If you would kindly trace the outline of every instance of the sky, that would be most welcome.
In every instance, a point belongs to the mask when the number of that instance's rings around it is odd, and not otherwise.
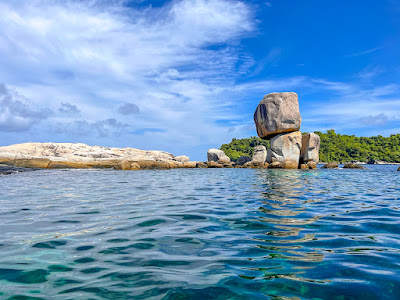
[[[298,93],[302,123],[301,130],[307,132],[333,130],[340,133],[361,136],[400,134],[400,0],[355,0],[351,1],[321,0],[294,1],[288,0],[253,1],[217,0],[135,1],[113,0],[0,0],[0,146],[26,142],[66,142],[113,147],[130,147],[148,150],[162,150],[178,155],[189,155],[192,160],[205,160],[207,149],[218,148],[232,139],[256,136],[253,114],[258,104],[267,93],[291,91]]]

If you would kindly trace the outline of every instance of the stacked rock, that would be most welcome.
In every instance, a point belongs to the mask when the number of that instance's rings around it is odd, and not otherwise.
[[[315,168],[319,160],[319,147],[320,143],[319,136],[313,133],[302,135],[299,130],[301,125],[301,117],[299,109],[298,95],[293,92],[285,92],[283,93],[273,93],[266,95],[257,107],[254,116],[257,132],[260,138],[270,140],[270,147],[267,151],[266,162],[270,164],[269,168],[284,168],[288,169],[307,168]]]

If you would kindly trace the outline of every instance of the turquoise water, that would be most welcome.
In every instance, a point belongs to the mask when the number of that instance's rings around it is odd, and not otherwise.
[[[239,169],[186,169],[157,171],[71,170],[43,170],[0,177],[0,299],[400,299],[400,172],[396,172],[397,166],[368,166],[368,170],[328,170],[306,171]]]

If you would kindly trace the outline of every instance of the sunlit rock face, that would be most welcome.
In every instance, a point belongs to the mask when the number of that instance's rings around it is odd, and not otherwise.
[[[302,136],[302,144],[300,158],[301,156],[301,161],[306,163],[310,161],[319,162],[320,137],[317,134],[313,133],[309,133]]]
[[[270,142],[271,147],[269,150],[268,160],[269,159],[268,163],[277,162],[285,162],[289,161],[298,166],[299,165],[301,145],[302,145],[302,135],[300,131],[290,133],[278,135],[271,139]]]
[[[225,154],[222,150],[218,149],[209,149],[207,153],[207,158],[208,162],[215,162],[226,163],[230,163],[230,158],[227,156]]]
[[[293,92],[285,92],[281,93],[273,93],[266,95],[257,107],[254,115],[254,119],[256,126],[258,137],[265,139],[269,139],[275,135],[283,133],[298,131],[301,125],[301,117],[299,109],[298,95]]]
[[[252,159],[253,162],[261,163],[265,163],[266,161],[267,154],[267,150],[265,146],[261,145],[254,147],[254,151]]]

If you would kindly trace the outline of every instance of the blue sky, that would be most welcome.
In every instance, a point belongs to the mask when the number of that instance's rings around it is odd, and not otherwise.
[[[298,93],[302,118],[302,131],[324,131],[331,128],[341,133],[368,136],[380,134],[386,136],[400,132],[400,2],[392,0],[327,1],[237,1],[215,0],[147,1],[10,0],[0,2],[0,145],[28,142],[81,142],[94,145],[164,150],[176,155],[187,154],[194,160],[205,160],[207,148],[219,147],[233,138],[242,138],[256,135],[253,119],[254,110],[264,95],[271,92],[294,91]]]

